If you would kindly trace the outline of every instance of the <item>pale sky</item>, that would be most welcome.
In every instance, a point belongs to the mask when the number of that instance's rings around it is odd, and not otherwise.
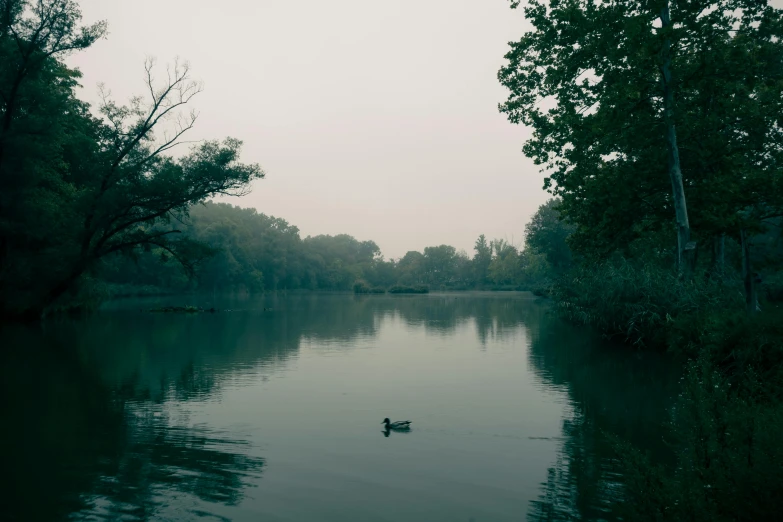
[[[68,59],[84,73],[82,98],[95,101],[98,83],[104,82],[119,102],[144,91],[144,57],[155,56],[161,68],[178,56],[190,63],[195,78],[203,81],[204,91],[191,102],[201,115],[187,139],[221,139],[228,136],[244,140],[243,161],[259,163],[268,176],[254,184],[252,194],[229,202],[282,218],[299,227],[302,235],[349,233],[361,240],[376,240],[387,259],[443,242],[472,253],[472,245],[479,234],[521,242],[526,221],[547,198],[538,168],[520,152],[528,130],[509,123],[496,107],[507,95],[495,78],[510,40],[518,40],[526,27],[520,12],[511,10],[506,0],[80,0],[85,22],[108,20],[109,36],[88,50]]]

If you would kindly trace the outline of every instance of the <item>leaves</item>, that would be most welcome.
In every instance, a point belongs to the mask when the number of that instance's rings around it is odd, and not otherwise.
[[[73,0],[9,0],[3,3],[0,23],[0,219],[0,314],[36,314],[74,288],[80,276],[95,269],[97,261],[109,254],[132,254],[135,249],[155,250],[161,257],[170,255],[190,271],[206,256],[206,249],[181,236],[179,227],[192,205],[215,195],[246,195],[252,182],[265,176],[258,165],[239,162],[241,142],[235,139],[203,142],[179,160],[166,155],[195,123],[196,112],[180,113],[202,87],[191,79],[189,65],[178,61],[166,71],[166,82],[156,83],[154,60],[146,61],[148,99],[133,97],[127,106],[115,103],[104,88],[96,119],[88,106],[74,97],[79,74],[60,61],[69,52],[85,49],[105,34],[105,22],[80,27],[81,13]]]
[[[697,237],[708,237],[717,233],[735,233],[742,227],[758,226],[762,215],[779,212],[783,205],[780,195],[781,131],[780,119],[783,88],[781,11],[761,2],[746,0],[671,3],[672,26],[661,27],[661,2],[564,0],[555,2],[531,1],[522,8],[532,29],[511,45],[497,78],[510,92],[500,109],[512,122],[530,126],[533,133],[522,149],[546,174],[544,188],[562,199],[560,211],[567,220],[579,226],[571,245],[583,255],[604,257],[614,250],[628,251],[631,244],[673,229],[674,216],[667,162],[663,100],[662,52],[666,41],[671,41],[671,80],[675,93],[675,118],[689,215]],[[662,243],[672,246],[673,235]]]

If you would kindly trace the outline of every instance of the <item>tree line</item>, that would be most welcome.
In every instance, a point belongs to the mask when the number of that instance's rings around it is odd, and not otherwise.
[[[254,292],[301,289],[368,292],[396,289],[456,290],[465,289],[545,289],[554,275],[570,264],[570,252],[565,242],[569,226],[557,220],[554,199],[540,208],[526,229],[526,246],[521,250],[503,239],[489,240],[482,234],[476,241],[472,256],[449,245],[428,246],[421,251],[410,251],[398,259],[385,259],[376,243],[370,240],[362,241],[345,234],[301,237],[297,227],[280,218],[268,216],[255,210],[224,203],[208,202],[190,207],[187,218],[176,225],[188,240],[204,248],[203,257],[187,271],[163,248],[153,246],[128,255],[109,256],[96,266],[93,277],[108,285],[111,293],[122,294],[187,291]]]

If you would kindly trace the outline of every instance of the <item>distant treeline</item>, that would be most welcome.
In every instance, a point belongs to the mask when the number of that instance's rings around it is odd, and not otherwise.
[[[302,289],[344,291],[371,293],[386,291],[393,293],[420,293],[431,290],[492,289],[521,289],[532,290],[545,288],[553,274],[570,263],[570,252],[565,243],[568,227],[557,220],[552,201],[541,207],[527,228],[525,247],[521,250],[502,239],[489,241],[482,235],[476,241],[472,255],[448,245],[428,246],[422,252],[410,251],[398,259],[385,259],[376,243],[370,240],[360,241],[347,234],[301,237],[298,228],[281,219],[229,204],[209,202],[193,206],[182,223],[177,224],[187,238],[206,247],[199,262],[191,264],[187,271],[162,248],[151,248],[131,255],[106,257],[93,275],[105,284],[112,295],[125,294],[190,291],[253,292]]]

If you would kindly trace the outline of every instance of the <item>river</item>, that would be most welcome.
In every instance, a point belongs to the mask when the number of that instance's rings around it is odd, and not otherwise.
[[[0,333],[2,373],[3,520],[218,520],[249,521],[440,521],[599,520],[612,518],[607,506],[618,488],[610,447],[601,433],[615,434],[664,459],[663,426],[677,380],[666,358],[611,344],[586,330],[563,323],[549,312],[549,304],[526,293],[463,293],[414,296],[363,296],[304,293],[241,299],[167,298],[116,301],[87,318],[50,320],[40,325],[3,325]],[[182,315],[140,311],[160,304],[216,306],[220,312]],[[410,433],[383,432],[381,420],[413,420]]]

